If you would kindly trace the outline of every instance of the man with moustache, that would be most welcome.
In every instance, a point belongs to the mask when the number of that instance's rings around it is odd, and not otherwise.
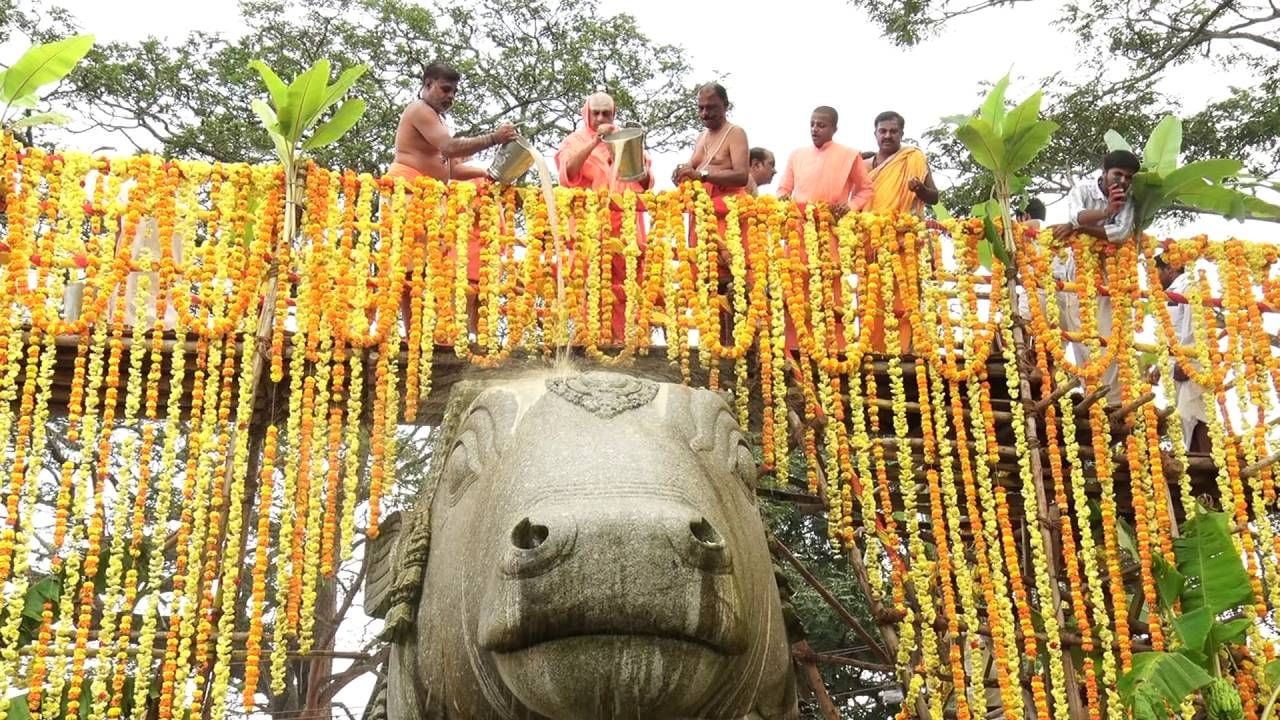
[[[517,130],[509,123],[500,124],[494,131],[477,137],[454,138],[444,122],[443,116],[453,104],[461,76],[458,70],[447,64],[435,62],[424,69],[419,97],[404,110],[397,128],[395,142],[395,158],[387,173],[390,177],[399,177],[411,182],[419,176],[426,175],[441,181],[478,179],[486,175],[485,169],[463,163],[462,160],[488,148],[503,144],[515,139]]]
[[[939,194],[928,167],[925,155],[918,147],[902,145],[905,122],[903,116],[893,111],[884,111],[876,117],[874,123],[877,152],[871,159],[870,177],[874,190],[868,209],[874,212],[893,213],[908,213],[923,218],[925,206],[938,202]]]

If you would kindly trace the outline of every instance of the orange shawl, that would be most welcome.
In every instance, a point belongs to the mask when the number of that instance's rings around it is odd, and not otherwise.
[[[923,216],[924,204],[915,193],[908,188],[908,183],[912,178],[923,182],[928,172],[925,154],[919,148],[903,145],[891,158],[870,169],[869,175],[873,188],[873,194],[868,209],[874,212],[891,213],[910,213],[919,217]]]
[[[561,144],[555,156],[560,186],[598,190],[607,188],[613,192],[622,192],[629,189],[637,193],[644,192],[645,186],[637,181],[624,181],[616,179],[613,174],[612,156],[608,147],[603,143],[596,145],[586,160],[577,176],[571,176],[567,169],[570,159],[585,146],[595,143],[596,133],[591,123],[591,111],[588,103],[584,102],[583,111],[583,124],[579,129],[569,135]],[[650,167],[651,162],[647,152],[644,159],[646,169]]]

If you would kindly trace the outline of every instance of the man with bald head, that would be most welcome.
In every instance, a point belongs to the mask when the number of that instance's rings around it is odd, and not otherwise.
[[[604,137],[617,131],[615,102],[611,96],[603,92],[596,92],[584,101],[582,125],[562,142],[555,156],[560,186],[597,191],[606,189],[611,193],[635,192],[639,194],[653,185],[652,175],[648,172],[639,180],[626,180],[618,178],[611,149],[604,143]],[[612,257],[610,284],[614,297],[612,305],[611,336],[606,342],[624,343],[626,324],[626,263],[623,254],[616,254]],[[622,209],[616,204],[610,201],[610,230],[616,238],[622,235]],[[646,245],[644,213],[638,210],[635,215],[636,221],[637,242],[642,252]],[[643,273],[643,254],[637,265],[637,273]],[[651,164],[647,152],[644,157],[646,172]]]
[[[615,102],[611,96],[603,92],[597,92],[587,98],[584,104],[582,125],[564,140],[555,156],[561,186],[595,189],[607,188],[614,192],[632,191],[641,192],[652,186],[652,176],[648,173],[639,181],[618,180],[613,166],[614,160],[610,149],[604,142],[604,137],[617,131]],[[646,152],[644,160],[647,169],[651,163]]]
[[[780,198],[788,198],[798,203],[825,202],[839,215],[847,211],[863,209],[871,197],[871,187],[864,162],[859,152],[852,148],[835,142],[833,137],[838,127],[838,112],[830,106],[819,106],[811,113],[810,126],[811,146],[794,151],[789,158],[777,191]]]

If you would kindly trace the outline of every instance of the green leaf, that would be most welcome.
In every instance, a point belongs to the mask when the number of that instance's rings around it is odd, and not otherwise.
[[[346,102],[334,114],[331,119],[319,127],[303,145],[303,150],[310,150],[327,145],[337,140],[351,128],[358,121],[365,111],[365,102],[361,99],[356,98]]]
[[[1182,535],[1173,541],[1179,571],[1185,576],[1186,583],[1181,596],[1183,613],[1206,607],[1210,614],[1216,615],[1253,601],[1248,575],[1228,529],[1229,517],[1223,512],[1200,513],[1184,525]]]
[[[287,88],[283,82],[270,66],[260,59],[255,59],[249,63],[249,67],[257,71],[268,90],[277,111],[284,107],[287,100]]]
[[[990,269],[990,260],[992,255],[1001,260],[1007,269],[1010,264],[1010,259],[1002,237],[1000,235],[993,220],[993,215],[1001,215],[1001,208],[995,200],[988,200],[986,212],[982,215],[984,230],[984,239],[990,250],[987,256],[987,264],[983,266]],[[979,248],[980,261],[982,256],[982,248]]]
[[[1220,184],[1223,179],[1237,174],[1243,168],[1243,164],[1240,160],[1218,158],[1191,162],[1170,172],[1164,179],[1164,186],[1166,194],[1176,193],[1182,186],[1199,181],[1201,185],[1206,181],[1211,184]]]
[[[288,89],[286,108],[278,113],[283,136],[293,142],[297,142],[318,118],[321,104],[325,96],[330,68],[328,59],[320,59],[309,69],[293,80]]]
[[[1122,518],[1116,517],[1116,528],[1117,542],[1120,548],[1126,551],[1132,559],[1136,560],[1139,556],[1135,539],[1136,533],[1130,524]]]
[[[1184,613],[1174,618],[1172,624],[1187,649],[1197,652],[1203,652],[1204,646],[1214,622],[1214,616],[1204,607]]]
[[[1175,708],[1191,693],[1210,683],[1213,678],[1181,653],[1145,652],[1134,655],[1131,670],[1117,682],[1116,688],[1125,702],[1132,705],[1136,694],[1144,687]]]
[[[1268,687],[1273,689],[1280,685],[1280,659],[1268,662],[1265,667],[1265,680]]]
[[[0,91],[4,99],[9,100],[22,97],[37,92],[41,87],[58,81],[65,77],[94,45],[94,35],[86,34],[71,37],[49,43],[33,46],[9,68]]]
[[[1001,137],[1007,141],[1015,140],[1020,134],[1028,131],[1038,122],[1042,96],[1042,91],[1037,91],[1008,113],[1000,130]]]
[[[941,118],[941,122],[944,124],[959,126],[964,124],[970,120],[973,116],[961,114],[956,115],[949,115]]]
[[[1053,134],[1059,128],[1056,122],[1045,120],[1037,123],[1010,143],[1006,151],[1005,165],[1008,173],[1015,173],[1028,165],[1048,144]]]
[[[1009,81],[1009,76],[1007,72],[995,85],[984,101],[979,112],[980,117],[990,125],[998,136],[1005,117],[1004,97]]]
[[[250,103],[252,109],[259,117],[268,132],[276,135],[281,134],[281,131],[276,113],[272,109],[265,101],[255,98]]]
[[[42,125],[46,125],[63,126],[70,122],[71,118],[64,114],[56,112],[44,112],[22,117],[9,124],[8,127],[15,130]]]
[[[1108,129],[1104,134],[1104,140],[1108,151],[1120,150],[1124,150],[1132,152],[1132,146],[1118,132],[1113,129]]]
[[[1250,621],[1245,618],[1238,618],[1225,623],[1215,622],[1211,628],[1210,635],[1215,643],[1220,644],[1242,642],[1245,634],[1250,625]]]
[[[27,693],[9,697],[9,706],[6,715],[6,720],[29,720],[33,717],[30,712]]]
[[[334,104],[343,97],[352,86],[368,69],[365,64],[359,64],[345,70],[335,82],[326,89],[326,94],[319,112],[323,113],[326,109]]]
[[[1153,556],[1153,568],[1156,578],[1159,600],[1166,609],[1172,607],[1179,596],[1185,583],[1185,579],[1179,571],[1159,554]],[[1151,359],[1148,364],[1154,364],[1155,360]]]
[[[993,256],[992,249],[992,244],[984,238],[978,241],[977,248],[979,262],[982,267],[990,271],[992,267],[992,260]]]
[[[1280,218],[1280,208],[1257,197],[1226,187],[1215,185],[1190,185],[1185,187],[1168,199],[1170,203],[1186,205],[1201,211],[1231,217],[1238,216],[1242,213],[1261,218]]]
[[[31,93],[15,99],[10,104],[11,108],[20,110],[33,109],[37,107],[39,101],[36,93]]]
[[[948,221],[953,219],[953,217],[949,211],[943,203],[939,202],[933,205],[932,208],[934,215],[939,221]]]
[[[974,118],[956,130],[955,135],[969,150],[978,164],[994,172],[1003,174],[1005,166],[1004,146],[990,122],[982,118]]]
[[[1160,120],[1143,149],[1143,161],[1144,169],[1157,172],[1161,175],[1166,175],[1176,169],[1181,150],[1182,138],[1182,123],[1176,116],[1168,115]]]

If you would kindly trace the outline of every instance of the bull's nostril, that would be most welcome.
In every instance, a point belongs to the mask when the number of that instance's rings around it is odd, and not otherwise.
[[[546,526],[533,523],[527,516],[514,527],[511,538],[512,544],[517,548],[524,550],[533,550],[542,545],[548,539],[549,531]]]
[[[721,536],[707,519],[704,517],[696,521],[692,521],[689,526],[692,534],[697,541],[706,547],[719,549],[724,547],[724,542]]]

